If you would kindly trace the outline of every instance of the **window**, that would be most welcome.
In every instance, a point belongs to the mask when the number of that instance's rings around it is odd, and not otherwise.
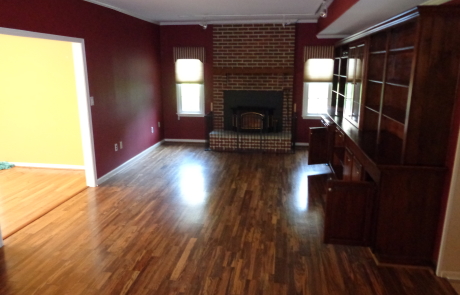
[[[327,112],[327,108],[331,97],[333,70],[333,59],[320,58],[322,59],[309,58],[305,63],[304,76],[304,84],[303,107],[302,114],[303,118],[316,117]]]
[[[180,116],[204,116],[204,67],[202,62],[197,59],[177,59],[175,64],[176,82],[177,104],[177,114]]]

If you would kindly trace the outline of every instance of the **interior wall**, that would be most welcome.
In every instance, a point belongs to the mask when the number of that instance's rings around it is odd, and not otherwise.
[[[205,101],[205,113],[210,112],[210,104],[213,94],[213,90],[212,86],[213,82],[212,72],[213,58],[213,43],[212,36],[213,26],[209,24],[205,31],[200,25],[177,25],[175,26],[161,26],[161,50],[162,90],[163,104],[164,126],[164,135],[166,139],[183,139],[204,140],[205,136],[205,125],[203,117],[185,117],[181,116],[179,121],[177,114],[176,90],[175,77],[175,67],[173,55],[173,47],[204,47],[206,58],[204,65]]]
[[[0,96],[0,104],[2,111],[0,118],[0,137],[5,144],[0,145],[0,159],[11,162],[19,162],[41,164],[84,165],[78,109],[72,47],[72,43],[57,41],[4,35],[0,35]]]
[[[206,112],[210,111],[210,102],[221,98],[220,89],[224,87],[224,83],[232,83],[231,76],[218,76],[213,77],[212,72],[215,57],[213,53],[214,49],[213,43],[218,41],[213,37],[214,26],[210,26],[205,30],[195,24],[187,26],[161,26],[162,78],[162,95],[164,99],[163,106],[165,122],[165,138],[174,139],[204,139],[205,126],[203,118],[191,118],[181,117],[179,121],[177,116],[172,48],[176,46],[200,46],[205,47],[207,61],[205,65],[206,105]],[[297,105],[298,115],[298,133],[297,137],[299,142],[308,142],[308,128],[320,126],[319,120],[302,120],[300,111],[302,106],[303,80],[303,47],[309,45],[334,45],[339,39],[316,39],[317,23],[295,24],[295,44],[292,49],[294,53],[294,61],[289,61],[290,66],[294,65],[294,76],[283,82],[284,87],[292,89],[290,94]],[[228,66],[234,62],[238,64],[238,60],[226,59],[225,55],[220,63],[215,66]],[[241,55],[250,48],[242,46],[237,53]],[[279,52],[275,42],[271,49],[275,54]],[[238,79],[244,75],[234,75],[237,79],[235,83],[240,83]],[[219,111],[219,105],[214,104],[214,111]],[[253,76],[247,75],[246,79],[253,80]],[[250,32],[250,28],[243,28],[246,33]],[[226,27],[232,31],[232,26],[219,26]],[[287,26],[288,30],[292,30],[293,26]],[[252,66],[249,64],[236,65],[241,66]],[[274,60],[267,63],[275,63],[279,60]],[[258,32],[254,31],[252,36],[256,36]],[[223,46],[232,47],[230,43]],[[280,44],[284,47],[290,45]],[[225,32],[217,32],[218,35]]]
[[[90,96],[94,97],[95,105],[91,107],[97,172],[99,178],[156,143],[163,138],[161,129],[155,128],[155,133],[151,133],[151,127],[156,127],[162,119],[160,89],[160,50],[159,45],[160,31],[158,26],[91,3],[79,0],[38,0],[32,1],[24,0],[0,1],[0,27],[17,29],[84,39],[87,64]],[[123,141],[123,148],[115,153],[114,144]]]
[[[318,29],[318,23],[301,23],[296,25],[295,46],[294,75],[293,80],[294,85],[293,88],[293,101],[296,105],[298,121],[297,122],[297,142],[304,143],[309,143],[309,127],[320,127],[321,125],[320,120],[316,119],[302,119],[303,97],[303,83],[304,61],[304,46],[328,46],[333,45],[340,40],[338,39],[319,39],[315,37]]]

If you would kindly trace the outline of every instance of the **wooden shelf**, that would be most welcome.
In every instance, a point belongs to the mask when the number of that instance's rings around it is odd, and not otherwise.
[[[275,68],[261,67],[254,68],[246,67],[236,67],[232,68],[228,67],[214,67],[213,70],[213,74],[217,75],[236,74],[289,74],[293,74],[294,72],[294,68],[292,67],[273,67]]]
[[[372,106],[365,106],[365,108],[377,114],[379,113],[379,106],[375,105],[370,105]]]
[[[396,83],[392,82],[387,82],[384,84],[386,84],[398,87],[409,88],[409,85]],[[373,80],[372,82],[374,82]]]
[[[390,49],[389,52],[397,52],[410,51],[414,50],[414,46],[409,46],[407,47],[398,48]]]
[[[368,81],[374,83],[383,84],[383,81],[374,80],[368,79]]]
[[[379,50],[381,51],[376,51],[370,52],[368,53],[372,55],[385,54],[386,52],[386,50]]]

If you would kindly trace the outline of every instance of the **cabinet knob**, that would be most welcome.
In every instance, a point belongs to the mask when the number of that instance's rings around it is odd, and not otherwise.
[[[333,188],[328,188],[328,192],[329,190],[331,193],[332,189]]]

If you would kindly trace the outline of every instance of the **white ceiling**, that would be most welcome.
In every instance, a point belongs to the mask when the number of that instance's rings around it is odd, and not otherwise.
[[[220,23],[271,22],[278,22],[317,21],[317,13],[324,0],[196,0],[192,1],[182,0],[85,0],[87,1],[111,8],[151,22],[163,25],[175,24]],[[327,0],[328,3],[333,0]]]
[[[334,0],[196,0],[192,1],[180,0],[84,0],[119,11],[150,22],[162,25],[185,24],[219,24],[242,23],[279,23],[316,22],[320,11]],[[359,0],[357,3],[318,35],[321,38],[344,37],[378,23],[427,1],[425,0]],[[438,4],[449,0],[429,0],[429,4]]]

